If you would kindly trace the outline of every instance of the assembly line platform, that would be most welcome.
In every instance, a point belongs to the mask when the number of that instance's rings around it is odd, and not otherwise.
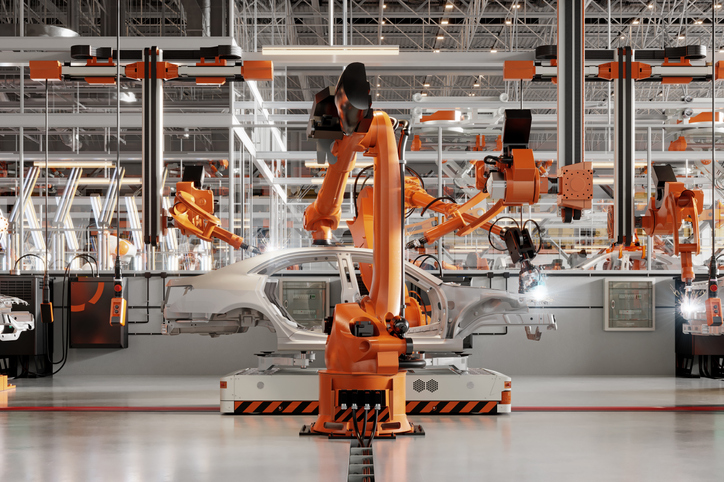
[[[334,481],[346,480],[350,441],[298,436],[301,426],[314,421],[314,416],[231,416],[219,414],[219,377],[83,377],[59,375],[52,379],[14,379],[17,389],[0,393],[0,480],[103,480],[107,481],[144,480],[261,480]],[[378,481],[432,481],[488,479],[554,481],[607,480],[676,480],[719,481],[724,468],[724,381],[662,377],[513,377],[514,396],[511,415],[493,416],[411,415],[411,420],[424,426],[426,436],[375,441],[375,474]]]

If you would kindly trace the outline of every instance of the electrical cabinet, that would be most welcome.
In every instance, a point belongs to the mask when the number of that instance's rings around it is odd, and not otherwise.
[[[605,284],[604,305],[604,330],[609,331],[655,331],[655,319],[654,280],[650,278],[607,278],[603,280]]]
[[[128,326],[110,326],[111,300],[115,295],[113,277],[79,277],[71,278],[69,291],[68,306],[68,312],[70,343],[70,348],[128,348]],[[128,289],[124,283],[124,293]]]

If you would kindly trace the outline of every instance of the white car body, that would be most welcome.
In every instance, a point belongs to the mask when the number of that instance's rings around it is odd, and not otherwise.
[[[276,283],[274,275],[293,265],[304,263],[336,262],[341,283],[341,303],[357,302],[361,297],[355,271],[355,263],[372,263],[372,250],[347,247],[313,247],[284,250],[263,254],[196,277],[176,278],[168,281],[164,305],[164,332],[168,334],[196,333],[214,336],[245,332],[252,326],[264,326],[277,334],[277,352],[322,351],[325,347],[327,335],[321,331],[309,329],[292,320],[276,299]],[[412,339],[415,351],[438,352],[463,352],[463,339],[486,328],[497,326],[524,326],[530,338],[539,339],[539,328],[557,329],[553,314],[535,314],[529,312],[527,297],[503,291],[445,283],[419,267],[406,262],[405,269],[406,281],[413,283],[427,294],[431,311],[428,324],[410,328],[406,336]]]

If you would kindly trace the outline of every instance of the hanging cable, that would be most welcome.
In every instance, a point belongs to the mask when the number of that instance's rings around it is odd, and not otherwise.
[[[490,246],[494,249],[498,251],[507,251],[507,247],[500,248],[492,241],[493,237],[492,238],[493,231],[496,225],[501,221],[507,219],[513,221],[516,227],[520,228],[518,221],[511,217],[507,216],[503,216],[496,219],[491,226],[488,233],[488,239]]]
[[[45,143],[44,147],[45,155],[45,257],[42,292],[43,294],[43,299],[41,303],[41,323],[53,323],[53,307],[50,298],[50,285],[48,273],[49,267],[49,218],[48,214],[49,200],[49,83],[46,78],[45,85]]]
[[[424,215],[427,210],[432,206],[439,201],[445,200],[446,199],[452,202],[452,203],[456,203],[456,200],[450,196],[445,195],[436,198],[425,206],[421,212],[420,215]]]
[[[431,258],[436,262],[438,266],[439,274],[440,279],[442,279],[443,275],[442,267],[440,262],[436,255],[430,254],[422,254],[417,257],[413,260],[413,264],[415,264],[419,259],[420,261],[420,267],[422,267],[422,263],[425,259],[430,258]]]

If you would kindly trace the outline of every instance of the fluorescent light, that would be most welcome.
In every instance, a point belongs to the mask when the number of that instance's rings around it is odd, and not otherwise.
[[[310,168],[327,168],[330,166],[327,164],[320,164],[315,161],[305,161],[305,167]],[[373,165],[373,161],[359,161],[359,160],[355,162],[355,168],[362,168],[367,167]]]
[[[116,164],[111,161],[48,161],[48,167],[51,168],[61,169],[66,168],[113,168]],[[43,168],[46,166],[45,161],[34,161],[32,166]]]
[[[497,50],[496,49],[492,49],[491,48],[490,53],[497,53]]]
[[[442,20],[441,23],[443,25],[448,25],[449,21],[447,20]]]
[[[648,9],[652,9],[654,8],[654,4],[653,3],[649,3],[647,6]]]
[[[506,19],[505,22],[506,25],[510,25],[512,24],[512,20],[508,19]]]
[[[480,84],[476,82],[476,83],[473,84],[473,87],[480,87]]]
[[[128,103],[132,102],[136,102],[137,99],[134,92],[121,92],[120,97],[120,101]]]
[[[262,47],[262,54],[271,56],[278,55],[306,55],[310,56],[321,55],[395,55],[399,55],[399,46],[311,46],[266,46]]]
[[[684,34],[680,34],[678,37],[679,40],[683,40],[685,39],[685,35]]]
[[[453,8],[453,4],[449,3],[447,5],[446,3],[445,9],[451,9]]]
[[[438,41],[439,40],[444,40],[445,37],[441,35],[440,35],[436,37]]]
[[[435,53],[440,53],[440,50],[439,49],[435,49],[434,52]]]
[[[614,169],[614,161],[592,161],[592,169]],[[648,163],[644,162],[635,162],[634,164],[636,168],[646,167]]]
[[[430,84],[428,83],[424,83],[423,86],[426,87],[430,87]]]
[[[111,179],[101,178],[91,178],[81,177],[78,182],[80,185],[101,186],[105,186],[110,185]],[[142,184],[142,178],[125,178],[121,180],[121,185],[138,185]]]
[[[424,92],[420,94],[422,95],[420,96],[426,97],[428,94]]]
[[[703,20],[699,19],[695,21],[695,24],[699,25],[703,24]]]
[[[639,19],[634,19],[632,22],[632,24],[637,25],[640,23]]]

